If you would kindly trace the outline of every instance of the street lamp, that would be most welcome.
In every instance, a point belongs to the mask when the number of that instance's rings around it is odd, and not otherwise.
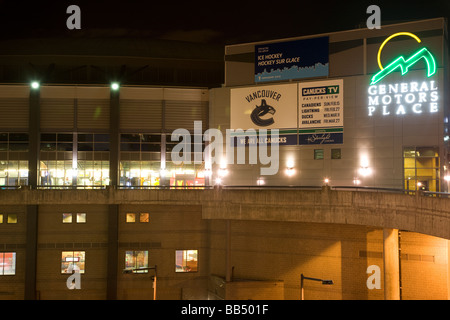
[[[115,91],[116,91],[118,90],[120,86],[119,87],[119,83],[115,82],[114,81],[111,85],[111,89]]]
[[[334,284],[332,280],[326,280],[314,278],[306,277],[302,274],[301,275],[301,300],[304,300],[304,288],[303,283],[305,279],[307,280],[318,281],[322,283],[322,285],[332,285]]]
[[[128,274],[136,271],[153,270],[155,270],[155,274],[152,278],[153,282],[153,300],[156,300],[156,291],[157,273],[157,265],[156,265],[153,267],[136,268],[124,269],[123,272],[124,274]]]
[[[34,89],[38,89],[40,87],[40,83],[36,81],[34,81],[31,83],[31,87]]]

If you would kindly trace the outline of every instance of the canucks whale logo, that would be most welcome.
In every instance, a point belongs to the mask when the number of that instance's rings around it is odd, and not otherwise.
[[[261,99],[261,104],[259,107],[258,104],[252,112],[250,117],[253,123],[258,126],[263,127],[271,125],[275,122],[274,121],[273,117],[266,118],[267,114],[271,115],[275,115],[276,110],[275,108],[267,104],[265,99]]]
[[[425,61],[427,69],[427,77],[430,77],[435,74],[436,70],[436,62],[432,54],[427,48],[423,47],[407,58],[401,56],[397,58],[384,68],[383,67],[380,60],[381,52],[385,44],[390,40],[395,37],[403,35],[409,36],[415,39],[419,43],[422,41],[415,35],[411,33],[407,32],[399,32],[388,37],[382,44],[379,49],[377,57],[379,67],[380,71],[373,76],[371,80],[371,85],[376,84],[384,78],[389,74],[399,69],[400,69],[402,76],[406,74],[409,70],[409,68],[416,64],[419,60],[423,59]]]

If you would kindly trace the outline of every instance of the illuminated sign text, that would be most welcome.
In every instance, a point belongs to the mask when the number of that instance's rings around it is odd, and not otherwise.
[[[439,108],[438,102],[439,98],[438,88],[435,81],[424,81],[420,82],[406,82],[390,84],[381,84],[368,86],[368,115],[372,116],[376,114],[387,115],[394,114],[398,115],[411,114],[409,113],[417,114],[426,113],[424,112],[433,113],[438,112]]]

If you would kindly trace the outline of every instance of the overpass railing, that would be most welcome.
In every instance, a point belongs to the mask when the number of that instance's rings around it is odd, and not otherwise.
[[[209,185],[205,186],[118,186],[114,189],[123,190],[183,190],[187,189],[206,190],[217,188],[233,190],[242,190],[244,189],[253,190],[321,190],[324,186],[285,185]],[[415,194],[430,197],[450,197],[450,192],[438,192],[422,190],[414,191],[397,188],[374,187],[362,186],[328,186],[332,190],[342,190],[364,192],[380,192],[406,194],[415,195]],[[40,185],[35,188],[41,190],[72,190],[77,189],[98,190],[112,188],[107,185]],[[0,190],[11,190],[30,189],[30,186],[0,186]]]

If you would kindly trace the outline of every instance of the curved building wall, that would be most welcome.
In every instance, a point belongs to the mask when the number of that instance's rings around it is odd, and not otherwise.
[[[384,278],[383,254],[397,255],[401,262],[401,298],[406,299],[448,299],[448,240],[400,230],[401,253],[384,250],[383,229],[356,225],[283,221],[276,215],[283,210],[265,211],[264,222],[258,215],[253,221],[232,219],[241,214],[240,210],[217,212],[216,218],[206,217],[203,205],[189,203],[190,193],[165,194],[153,193],[153,188],[177,189],[208,188],[216,184],[259,187],[302,186],[322,186],[326,177],[333,186],[363,186],[393,188],[416,194],[419,189],[433,192],[449,190],[445,180],[447,164],[447,49],[445,23],[441,18],[426,21],[390,26],[379,31],[357,30],[329,34],[329,75],[321,77],[277,82],[255,83],[255,43],[225,47],[225,84],[223,88],[215,70],[223,62],[173,58],[177,63],[157,58],[80,57],[75,63],[73,57],[47,55],[28,57],[9,55],[9,66],[2,66],[4,82],[21,83],[0,85],[0,191],[6,197],[14,194],[14,201],[0,206],[0,299],[154,299],[152,266],[158,266],[156,299],[298,299],[300,294],[300,275],[331,278],[336,285],[329,287],[306,284],[306,299],[384,299],[385,288],[373,290],[367,287],[367,266],[378,265]],[[207,145],[205,130],[216,129],[225,137],[237,109],[233,102],[237,91],[268,88],[266,99],[277,100],[280,85],[291,100],[293,113],[285,115],[285,128],[294,138],[289,145],[282,145],[270,160],[277,163],[277,173],[263,176],[260,153],[256,162],[222,164],[221,159],[210,169],[210,159],[202,154]],[[384,97],[370,92],[370,80],[377,70],[376,51],[389,34],[406,29],[422,37],[437,60],[437,72],[428,80],[423,80],[424,64],[405,75],[391,74],[396,83],[428,82],[427,99],[438,97],[439,108],[427,106],[420,115],[410,107],[407,113],[377,105]],[[343,126],[334,132],[343,139],[340,143],[302,145],[300,121],[300,93],[303,86],[317,82],[333,84],[336,80],[342,84]],[[180,141],[171,137],[177,128],[190,137],[187,162],[174,164],[173,153]],[[387,62],[401,51],[416,49],[411,39],[398,39],[383,53]],[[30,75],[24,65],[31,61],[39,62],[38,73],[47,77],[36,91],[28,82]],[[128,76],[117,92],[108,83],[122,71]],[[440,215],[431,216],[421,224],[430,224],[439,229]],[[71,200],[65,201],[71,189],[85,189]],[[314,127],[312,140],[320,141],[326,138]],[[77,288],[77,279],[73,267],[81,272],[81,288]],[[28,192],[37,196],[27,203],[23,195]],[[123,202],[111,202],[110,194],[120,197]],[[279,39],[275,43],[314,37]],[[57,63],[56,69],[48,68],[52,61]],[[274,105],[278,115],[283,105]],[[218,192],[211,196],[221,202]],[[241,110],[248,117],[253,111]],[[410,98],[421,99],[417,92]],[[247,153],[250,147],[239,147]],[[147,189],[147,195],[136,190]],[[73,66],[64,71],[61,66]],[[66,282],[72,275],[74,282]]]
[[[447,191],[449,178],[448,133],[448,121],[449,115],[446,65],[448,58],[445,19],[431,19],[423,21],[384,26],[381,30],[361,29],[303,37],[227,46],[225,50],[225,87],[211,89],[210,128],[221,128],[223,136],[241,129],[246,133],[250,130],[277,129],[284,139],[269,164],[263,164],[265,154],[246,141],[246,147],[234,148],[235,153],[245,149],[246,157],[243,164],[237,164],[237,159],[232,157],[228,161],[228,175],[221,178],[221,183],[228,185],[291,185],[312,186],[323,185],[326,178],[333,186],[361,186],[402,189],[413,191],[420,189],[434,192]],[[327,55],[328,69],[326,77],[320,74],[316,76],[297,74],[267,76],[268,80],[256,76],[262,67],[257,67],[261,62],[269,63],[264,72],[288,70],[287,61],[296,54],[301,55],[300,59],[321,58],[320,54]],[[340,83],[340,92],[332,102],[333,106],[341,104],[339,109],[327,107],[325,99],[331,95],[317,95],[313,101],[311,96],[304,96],[302,89],[332,86]],[[276,123],[269,125],[259,125],[249,121],[251,115],[263,101],[275,109],[271,118]],[[399,57],[410,62],[402,64],[404,74],[400,74],[400,65],[376,83],[371,83],[375,75],[381,72],[378,62],[379,53],[381,65],[385,67]],[[318,46],[306,53],[302,51],[308,40],[328,38],[328,49],[324,54]],[[423,47],[433,54],[433,62],[430,67],[434,72],[429,78],[428,59],[408,60]],[[273,165],[278,169],[265,175],[261,169]],[[326,118],[317,121],[313,112]],[[257,157],[257,163],[252,162],[250,153]],[[282,96],[270,96],[269,92],[276,92]],[[216,161],[216,168],[220,169],[220,161]],[[332,121],[341,121],[338,127]],[[320,106],[313,110],[309,105]],[[266,113],[263,118],[270,119]]]

